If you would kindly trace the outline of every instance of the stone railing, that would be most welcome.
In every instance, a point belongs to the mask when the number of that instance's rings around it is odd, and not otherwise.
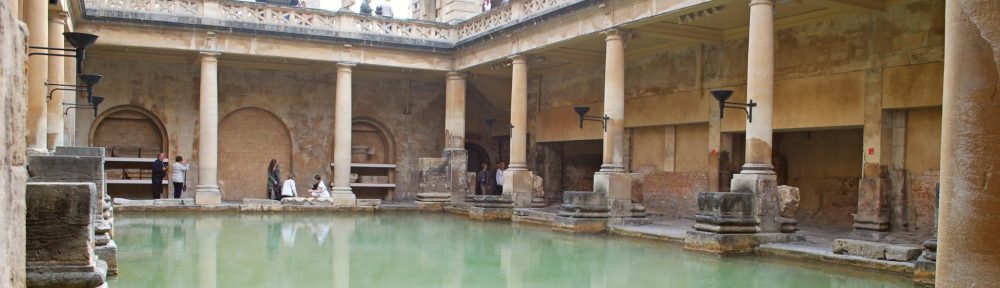
[[[378,41],[418,45],[433,44],[438,47],[448,46],[526,21],[560,8],[587,0],[513,0],[507,4],[454,25],[427,21],[395,19],[341,12],[260,3],[229,0],[81,0],[85,16],[95,18],[167,23],[177,23],[272,31],[277,32],[369,40],[365,35],[376,36]]]
[[[428,41],[441,43],[449,46],[456,41],[451,25],[427,21],[395,19],[363,15],[347,12],[339,12],[251,2],[220,0],[81,0],[87,16],[93,17],[143,21],[173,22],[189,24],[197,24],[230,28],[242,28],[301,34],[365,39],[365,35],[379,36],[379,41],[426,45]],[[395,41],[384,36],[396,37]]]

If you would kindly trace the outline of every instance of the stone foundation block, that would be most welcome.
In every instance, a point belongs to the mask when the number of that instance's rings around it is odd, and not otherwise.
[[[107,271],[109,275],[118,275],[117,254],[117,247],[116,243],[112,240],[105,245],[96,247],[95,252],[96,256],[102,261],[107,262]]]
[[[608,218],[583,218],[560,216],[556,216],[553,220],[553,230],[562,232],[579,233],[599,233],[607,230],[608,222]]]
[[[450,202],[444,201],[433,201],[429,202],[421,201],[414,202],[417,204],[419,210],[432,212],[443,211],[445,207]]]
[[[506,170],[504,174],[503,195],[509,195],[513,201],[516,208],[528,208],[532,206],[533,192],[533,183],[534,177],[533,172],[526,170]]]
[[[480,220],[485,220],[489,221],[498,220],[508,220],[512,218],[514,208],[512,207],[501,208],[495,207],[482,207],[474,206],[469,209],[469,217],[473,219]]]
[[[195,197],[195,205],[222,205],[222,195],[217,186],[203,186],[199,185],[196,190]]]
[[[382,200],[380,199],[357,199],[357,205],[360,206],[375,207],[381,205]]]
[[[243,199],[240,207],[240,211],[257,211],[274,212],[281,211],[283,207],[280,201],[276,200],[266,199]]]
[[[749,254],[754,252],[755,249],[760,243],[759,239],[753,234],[725,234],[701,231],[688,231],[685,238],[685,249],[716,254],[731,255]]]
[[[753,216],[757,223],[758,231],[764,233],[775,233],[781,231],[780,215],[781,205],[779,193],[777,189],[777,176],[773,174],[735,174],[731,182],[731,192],[750,193],[753,195]]]
[[[25,196],[26,208],[26,267],[27,283],[29,287],[97,287],[104,283],[104,271],[99,271],[94,253],[94,232],[93,221],[96,215],[97,189],[95,183],[59,183],[37,182],[27,184]]]
[[[935,282],[936,270],[936,262],[921,257],[915,262],[913,274],[913,279],[914,283],[925,286],[934,286]]]

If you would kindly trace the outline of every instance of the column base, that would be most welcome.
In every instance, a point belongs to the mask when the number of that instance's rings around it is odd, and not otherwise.
[[[450,190],[450,201],[456,203],[465,202],[467,191],[469,188],[469,181],[474,182],[476,177],[468,178],[466,171],[468,164],[468,154],[465,149],[457,148],[446,148],[442,153],[443,158],[447,159],[448,179],[449,183],[448,187]]]
[[[859,198],[857,208],[858,213],[852,214],[854,221],[853,227],[860,230],[887,231],[890,229],[890,224],[889,209],[885,194],[887,192],[885,188],[886,184],[884,179],[877,178],[875,179],[861,179],[859,185]]]
[[[512,200],[516,208],[528,208],[532,207],[533,195],[533,183],[534,175],[532,171],[528,170],[514,170],[510,169],[504,172],[504,176],[503,195],[508,195]]]
[[[335,207],[352,207],[357,206],[357,200],[354,194],[349,192],[345,193],[343,192],[337,191],[331,194],[331,199]]]
[[[776,233],[781,231],[780,202],[780,197],[777,188],[777,177],[772,170],[771,174],[761,173],[763,174],[743,173],[734,175],[731,184],[731,191],[738,193],[752,193],[753,196],[752,215],[758,223],[758,232],[765,233]],[[763,165],[771,166],[768,163]]]
[[[222,204],[222,196],[218,186],[216,185],[198,185],[196,189],[195,198],[195,205],[218,205]]]

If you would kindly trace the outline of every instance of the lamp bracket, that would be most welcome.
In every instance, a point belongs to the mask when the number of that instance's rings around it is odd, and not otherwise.
[[[748,122],[752,123],[752,115],[753,108],[758,105],[751,99],[749,103],[729,102],[721,102],[721,108],[729,108],[741,110],[747,114],[747,118]],[[724,117],[724,115],[720,108],[720,118]]]

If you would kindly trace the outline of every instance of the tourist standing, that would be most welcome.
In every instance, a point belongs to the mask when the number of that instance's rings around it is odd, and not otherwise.
[[[162,192],[162,183],[163,179],[166,175],[167,165],[164,159],[165,155],[161,151],[158,155],[156,160],[154,160],[153,164],[151,181],[152,187],[152,199],[160,199]]]
[[[480,170],[477,174],[477,184],[475,194],[479,195],[483,195],[487,193],[488,189],[489,174],[488,165],[487,163],[483,162]]]
[[[361,2],[359,13],[366,15],[371,15],[373,11],[370,5],[370,0],[362,0],[362,4]]]
[[[389,18],[393,18],[394,14],[390,3],[390,0],[385,0],[385,1],[380,7],[382,12],[381,16]]]
[[[295,180],[295,176],[290,174],[287,180],[283,183],[280,196],[278,200],[281,200],[281,198],[290,197],[298,197],[297,193]]]
[[[496,174],[495,179],[496,181],[494,194],[497,195],[502,195],[503,191],[504,177],[504,162],[500,161],[496,163]]]
[[[175,163],[172,164],[172,171],[171,180],[174,186],[174,198],[177,199],[181,198],[182,192],[187,189],[185,185],[186,173],[190,168],[189,164],[184,162],[182,156],[175,156]]]
[[[316,181],[312,187],[309,191],[312,197],[323,198],[327,198],[331,197],[330,193],[328,188],[324,182],[321,178],[317,173],[314,177],[315,181]]]
[[[267,176],[267,185],[268,199],[278,199],[278,195],[280,194],[280,168],[276,160],[272,159],[268,165]]]
[[[491,0],[483,0],[481,5],[482,9],[482,12],[485,12],[491,10]]]

